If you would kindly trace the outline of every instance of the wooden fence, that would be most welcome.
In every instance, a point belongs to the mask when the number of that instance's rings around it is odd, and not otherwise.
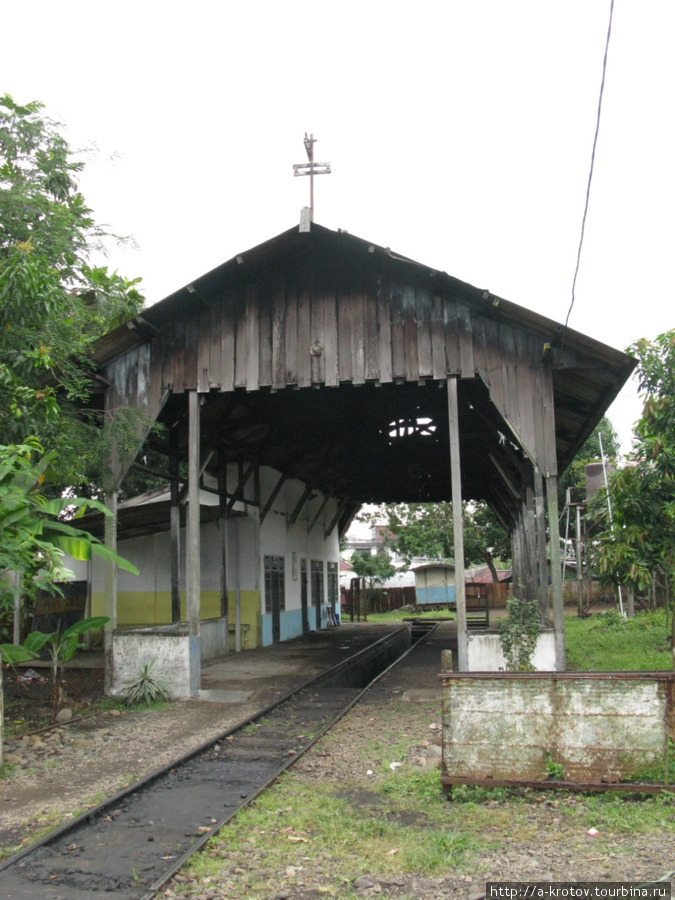
[[[415,587],[402,587],[368,590],[362,585],[361,589],[360,608],[362,613],[379,613],[416,605]],[[589,583],[573,581],[564,581],[563,586],[564,605],[577,608],[580,594],[585,606],[590,599],[592,607],[613,607],[617,602],[612,588],[604,587],[594,581]],[[487,592],[489,610],[506,609],[507,599],[513,596],[513,584],[505,582],[499,583],[466,584],[466,598],[484,598]],[[353,593],[352,589],[342,590],[342,613],[345,618],[351,616]],[[356,618],[359,600],[354,608],[354,613]],[[640,604],[636,601],[636,609],[640,609]],[[662,603],[657,599],[658,605]]]

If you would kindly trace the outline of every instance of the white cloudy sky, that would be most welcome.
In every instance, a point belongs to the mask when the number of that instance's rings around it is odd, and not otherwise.
[[[316,180],[316,220],[327,227],[344,229],[564,322],[568,310],[590,162],[610,0],[459,0],[403,2],[192,2],[39,0],[3,8],[0,89],[21,102],[39,98],[63,122],[72,145],[91,148],[82,188],[99,221],[135,238],[138,249],[112,252],[109,263],[127,276],[143,276],[148,302],[154,302],[220,263],[294,225],[308,199],[308,179],[292,177],[292,164],[304,161],[303,134],[315,133],[317,161],[330,161],[334,173]],[[674,242],[673,113],[675,5],[672,0],[616,0],[599,142],[584,247],[571,326],[617,348],[675,326],[669,267]],[[639,408],[635,386],[629,386],[610,413],[626,444]]]

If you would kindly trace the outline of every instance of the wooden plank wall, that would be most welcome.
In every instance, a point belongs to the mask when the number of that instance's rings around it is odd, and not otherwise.
[[[546,473],[556,473],[551,367],[541,361],[542,339],[521,326],[499,320],[499,312],[488,307],[474,308],[467,302],[415,284],[395,280],[384,270],[332,265],[325,262],[273,268],[260,283],[229,288],[221,300],[207,307],[197,299],[191,314],[164,327],[161,338],[134,350],[108,367],[108,376],[115,385],[115,402],[138,404],[152,414],[163,391],[197,391],[298,387],[397,381],[444,380],[449,374],[471,379],[478,374],[489,388],[493,402],[534,462]],[[152,371],[152,378],[138,380],[135,371]]]

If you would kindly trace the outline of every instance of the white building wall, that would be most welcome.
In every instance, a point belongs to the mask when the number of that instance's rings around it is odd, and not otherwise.
[[[307,559],[308,578],[312,559],[323,562],[324,585],[328,586],[326,562],[339,562],[339,541],[336,528],[325,540],[325,528],[335,515],[337,504],[332,499],[327,503],[311,532],[307,533],[324,499],[319,493],[306,503],[290,530],[287,523],[305,489],[304,483],[290,479],[283,486],[261,526],[259,522],[260,508],[236,502],[228,520],[228,583],[231,630],[234,625],[234,606],[239,595],[241,620],[245,627],[244,648],[269,642],[270,628],[265,622],[264,559],[265,555],[282,556],[285,561],[285,604],[287,617],[282,633],[287,637],[301,633],[300,617],[301,599],[300,560]],[[118,622],[120,626],[170,623],[171,561],[171,541],[169,531],[118,542],[118,552],[137,567],[140,573],[137,577],[121,569],[118,573]],[[219,526],[216,521],[203,524],[201,534],[201,591],[202,619],[220,616],[220,575],[221,553]],[[92,566],[92,615],[103,615],[104,565],[97,557]],[[280,476],[276,471],[264,467],[260,473],[262,505],[272,492]],[[185,530],[180,531],[180,582],[182,614],[185,619]],[[228,468],[228,490],[234,493],[238,480],[237,466]],[[71,561],[70,566],[78,579],[86,579],[86,564]],[[202,504],[214,506],[219,501],[215,495],[202,492]],[[246,486],[245,498],[254,501],[255,486],[252,476]],[[315,627],[316,617],[310,605],[310,628]]]

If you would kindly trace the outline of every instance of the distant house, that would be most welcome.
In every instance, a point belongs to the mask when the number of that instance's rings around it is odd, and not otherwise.
[[[495,582],[489,567],[486,565],[473,568],[466,573],[466,585],[492,584]],[[512,568],[497,571],[498,583],[510,582],[513,578]]]
[[[454,604],[456,598],[455,575],[455,566],[450,563],[439,561],[422,564],[414,568],[416,596],[417,606],[448,604]]]

